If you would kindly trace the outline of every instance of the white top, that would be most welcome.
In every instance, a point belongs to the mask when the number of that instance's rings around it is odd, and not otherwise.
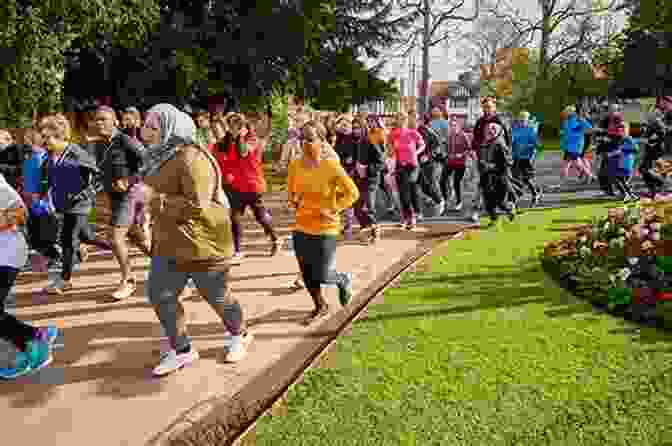
[[[0,231],[0,266],[7,266],[19,269],[24,267],[28,259],[28,253],[29,249],[26,240],[22,233],[15,230]],[[0,174],[0,210],[10,209],[20,207],[26,207],[16,190],[9,185],[3,175]]]

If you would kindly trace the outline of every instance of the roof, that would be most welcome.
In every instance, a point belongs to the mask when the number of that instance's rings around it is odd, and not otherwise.
[[[469,86],[459,81],[436,81],[431,83],[430,88],[430,96],[435,97],[460,98],[465,99],[478,96],[474,91],[470,90]]]

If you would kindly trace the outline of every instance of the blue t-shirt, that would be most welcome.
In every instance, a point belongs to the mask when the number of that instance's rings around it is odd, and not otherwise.
[[[46,150],[40,149],[38,150],[34,150],[31,156],[23,162],[23,175],[24,183],[23,187],[25,192],[30,193],[40,193],[41,171],[42,165],[47,158],[47,154]]]

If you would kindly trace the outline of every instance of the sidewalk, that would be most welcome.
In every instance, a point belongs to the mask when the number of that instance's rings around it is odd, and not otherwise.
[[[3,433],[6,440],[15,439],[24,444],[87,446],[92,442],[99,446],[143,445],[165,430],[186,411],[209,399],[231,397],[284,356],[303,340],[317,335],[314,328],[307,328],[298,323],[311,309],[311,300],[305,291],[291,292],[289,288],[297,274],[296,259],[284,252],[275,257],[268,257],[268,243],[253,224],[254,233],[246,236],[243,249],[247,256],[242,265],[233,270],[233,290],[241,302],[255,338],[248,355],[240,364],[231,365],[222,363],[224,329],[209,306],[199,296],[187,297],[185,304],[194,346],[200,352],[201,360],[180,372],[162,379],[151,378],[150,372],[159,359],[160,329],[154,312],[145,299],[144,280],[148,260],[140,256],[134,257],[134,269],[141,280],[134,296],[122,302],[112,304],[106,297],[119,280],[116,262],[108,255],[92,257],[73,277],[75,289],[66,295],[37,299],[32,293],[46,285],[46,276],[24,275],[17,288],[17,316],[36,325],[57,324],[63,331],[64,348],[56,350],[53,365],[35,375],[10,382],[0,382],[0,410],[3,415]],[[337,253],[338,270],[353,272],[355,295],[417,245],[431,231],[456,232],[463,226],[449,223],[421,228],[417,234],[390,228],[383,232],[383,240],[374,247],[353,243],[342,244]],[[339,309],[335,288],[326,294],[335,314]]]

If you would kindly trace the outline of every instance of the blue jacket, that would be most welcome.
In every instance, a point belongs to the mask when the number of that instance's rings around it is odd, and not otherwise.
[[[607,141],[608,173],[611,176],[631,176],[633,172],[635,156],[638,150],[637,145],[631,137],[625,136],[627,137],[621,139],[611,138]]]
[[[30,156],[30,157],[23,161],[23,188],[26,193],[41,193],[41,180],[42,166],[47,158],[47,154],[46,150],[34,150]]]
[[[561,138],[560,142],[562,150],[574,154],[581,154],[584,147],[584,137],[585,131],[592,128],[590,122],[584,119],[578,119],[575,114],[570,114],[562,124],[560,134]]]
[[[534,160],[536,156],[537,142],[537,132],[533,127],[527,126],[516,126],[512,128],[512,156],[514,160]]]
[[[95,158],[79,146],[74,144],[69,144],[61,156],[51,157],[47,163],[47,170],[48,184],[55,209],[59,212],[73,214],[88,215],[91,211],[95,198],[95,191],[90,189],[94,180],[94,176],[98,171]]]

